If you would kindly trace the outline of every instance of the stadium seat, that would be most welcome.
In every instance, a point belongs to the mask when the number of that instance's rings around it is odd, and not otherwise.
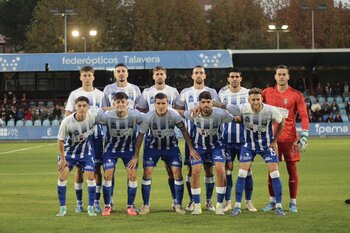
[[[344,123],[345,122],[349,122],[349,118],[346,114],[342,114],[341,117]]]
[[[52,126],[59,126],[60,122],[58,119],[53,119],[55,120],[52,120],[51,124],[52,122]]]
[[[20,127],[24,126],[24,121],[22,120],[18,120],[16,123],[17,128],[18,127]]]
[[[333,103],[334,99],[333,97],[327,97],[327,101],[329,104]]]
[[[24,124],[26,126],[33,126],[33,121],[31,120],[26,120]]]
[[[34,126],[41,126],[42,124],[41,120],[39,119],[38,119],[34,121]]]
[[[44,101],[39,101],[38,104],[38,106],[45,106]]]
[[[7,127],[14,127],[15,125],[15,121],[12,119],[7,122]]]
[[[340,114],[342,115],[346,115],[346,110],[344,109],[340,109]]]
[[[313,96],[309,96],[309,98],[311,102],[311,104],[314,102],[316,98]]]
[[[45,126],[50,126],[50,120],[46,119],[44,120],[42,125]]]
[[[321,106],[325,101],[325,98],[324,97],[320,97],[319,99],[318,97],[318,101]]]
[[[345,97],[344,100],[344,102],[349,102],[350,98],[349,97]]]
[[[339,103],[343,103],[343,98],[339,96],[337,98],[336,96],[336,101],[339,105]]]
[[[340,110],[343,109],[345,109],[345,104],[343,103],[338,103],[338,106]]]
[[[52,101],[48,101],[47,103],[47,107],[53,107],[54,106],[54,102]]]
[[[30,101],[29,105],[31,106],[29,107],[36,107],[37,105],[38,104],[34,101]]]

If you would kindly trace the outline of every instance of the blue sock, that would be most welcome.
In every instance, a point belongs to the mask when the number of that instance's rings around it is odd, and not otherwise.
[[[83,188],[83,183],[75,183],[75,191],[76,195],[77,205],[82,205],[83,201],[82,202]]]
[[[182,205],[182,201],[184,193],[184,183],[182,178],[181,180],[177,180],[173,183],[175,184],[176,202],[177,205]]]
[[[214,181],[214,176],[206,176],[205,179],[206,195],[206,199],[209,200],[213,197],[212,196],[215,184]]]
[[[134,204],[134,203],[136,195],[137,189],[137,181],[128,181],[128,200],[127,204],[128,206],[132,206],[133,208]]]
[[[272,184],[273,190],[275,195],[276,203],[281,203],[282,201],[282,186],[281,182],[280,177],[276,177],[278,178],[272,178]]]
[[[226,187],[225,186],[223,187],[216,187],[217,199],[217,203],[223,203],[223,202],[225,195],[226,191]]]
[[[253,188],[253,180],[252,175],[247,175],[246,179],[245,190],[245,199],[247,200],[251,200],[252,196]]]
[[[186,180],[186,186],[189,196],[190,201],[193,201],[192,192],[191,191],[190,176],[187,175]]]
[[[112,186],[112,181],[104,181],[103,184],[103,196],[105,205],[109,205],[111,204],[111,200]]]
[[[67,181],[58,181],[57,189],[59,202],[61,207],[66,205],[66,187]]]
[[[193,201],[195,204],[200,204],[200,200],[201,188],[197,188],[195,189],[191,189],[191,190]]]
[[[176,200],[175,187],[175,183],[174,185],[175,180],[174,179],[170,179],[169,177],[168,182],[168,183],[171,193],[173,201],[175,198]]]
[[[144,204],[145,205],[150,205],[150,199],[151,183],[151,179],[147,179],[143,178],[142,183],[142,196]]]
[[[88,206],[93,206],[94,204],[94,203],[96,196],[96,184],[95,180],[89,180],[87,181],[88,185]]]
[[[114,191],[115,182],[114,175],[114,171],[113,174],[111,186],[111,197],[113,197]]]
[[[235,191],[236,202],[241,202],[242,198],[242,194],[245,186],[245,182],[246,178],[239,177],[237,178],[236,187],[236,193]]]
[[[230,201],[231,199],[231,195],[233,184],[232,176],[232,172],[230,171],[226,171],[227,186],[226,187],[225,199],[226,201]]]

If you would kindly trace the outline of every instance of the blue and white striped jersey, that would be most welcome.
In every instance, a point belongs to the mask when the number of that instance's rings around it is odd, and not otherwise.
[[[110,151],[114,153],[118,151],[123,152],[129,151],[128,152],[135,150],[135,146],[137,133],[137,125],[141,125],[144,117],[144,114],[136,110],[129,109],[127,116],[123,117],[118,117],[116,111],[107,111],[98,119],[99,123],[105,124],[107,127],[106,139],[105,152]]]
[[[218,96],[219,94],[220,101],[225,104],[239,105],[243,104],[248,103],[248,95],[249,89],[247,89],[243,87],[241,87],[240,91],[235,93],[230,90],[228,86],[225,86],[220,90]],[[222,125],[223,129],[222,128],[224,142],[231,143],[243,143],[245,142],[244,133],[244,129],[243,124],[238,124],[233,122],[229,122]]]
[[[60,126],[58,134],[57,139],[65,141],[65,156],[73,158],[82,158],[88,155],[94,156],[93,151],[91,139],[90,135],[92,135],[94,131],[94,128],[98,114],[103,114],[90,109],[87,113],[85,120],[81,121],[77,121],[74,117],[76,113],[74,113],[64,118]]]
[[[248,103],[240,106],[234,105],[227,105],[227,110],[232,114],[241,116],[245,130],[244,133],[246,141],[244,147],[248,148],[254,151],[262,151],[267,150],[274,138],[273,125],[274,121],[280,124],[283,118],[280,112],[276,107],[270,105],[264,104],[262,110],[257,113],[253,112],[251,105]]]
[[[210,116],[204,117],[200,115],[193,118],[191,115],[191,111],[185,111],[185,117],[194,123],[194,126],[191,133],[191,140],[193,144],[196,149],[204,149],[202,150],[213,149],[219,147],[223,145],[220,128],[221,124],[233,121],[233,116],[225,110],[218,108],[213,107],[212,112]]]
[[[105,94],[101,91],[95,88],[94,89],[94,90],[90,92],[84,91],[82,87],[71,92],[67,101],[67,103],[65,109],[66,111],[75,112],[75,101],[78,97],[83,96],[87,97],[89,100],[90,109],[100,109],[102,106],[102,102],[104,95]]]
[[[150,110],[154,110],[155,96],[155,95],[159,93],[163,93],[167,95],[168,99],[169,106],[172,107],[174,106],[175,100],[179,95],[179,93],[177,89],[173,87],[166,85],[164,89],[160,90],[156,89],[155,86],[150,87],[143,90],[142,94],[148,105],[148,109]]]
[[[115,83],[107,85],[104,89],[104,96],[102,104],[103,107],[109,107],[113,106],[113,97],[116,93],[121,92],[125,92],[128,96],[129,109],[136,109],[137,107],[142,109],[147,108],[147,104],[145,100],[141,94],[141,92],[138,86],[134,85],[135,84],[128,83],[126,87],[118,87],[116,83]]]
[[[146,134],[146,146],[150,148],[162,150],[164,149],[168,150],[174,147],[178,147],[178,143],[174,129],[175,129],[175,126],[179,128],[184,127],[184,124],[181,115],[175,110],[169,107],[167,113],[163,116],[158,115],[155,110],[149,111],[146,115],[146,119],[142,124],[140,129],[140,133]]]

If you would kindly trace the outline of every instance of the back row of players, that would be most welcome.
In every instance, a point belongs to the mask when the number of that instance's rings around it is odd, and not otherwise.
[[[114,171],[118,158],[122,159],[126,169],[128,181],[127,214],[132,216],[150,213],[150,195],[153,170],[160,158],[164,160],[169,177],[168,181],[173,201],[172,206],[177,213],[184,214],[185,210],[194,214],[202,214],[200,198],[201,193],[200,173],[203,166],[205,171],[206,203],[207,209],[221,215],[232,209],[231,201],[233,161],[239,155],[239,169],[235,192],[236,201],[230,216],[235,216],[241,213],[241,202],[243,190],[245,191],[245,207],[250,211],[257,211],[251,201],[253,186],[251,164],[256,154],[260,154],[267,164],[269,176],[270,203],[262,211],[274,210],[280,216],[285,215],[282,205],[282,188],[277,161],[285,159],[289,175],[290,201],[289,212],[297,212],[296,201],[298,182],[296,163],[300,159],[299,150],[306,150],[308,133],[308,119],[302,94],[288,86],[289,72],[286,66],[277,66],[275,76],[276,86],[262,91],[257,88],[248,89],[241,87],[242,75],[238,69],[231,69],[227,78],[228,84],[217,93],[214,89],[205,86],[206,73],[203,67],[195,66],[192,73],[193,86],[185,89],[179,94],[176,88],[165,85],[166,70],[160,66],[153,68],[153,78],[156,84],[141,93],[140,89],[127,81],[129,69],[123,64],[117,64],[114,71],[116,82],[106,86],[102,92],[93,87],[94,69],[88,66],[82,67],[80,71],[81,87],[71,93],[67,101],[66,112],[67,117],[62,121],[58,134],[59,156],[58,169],[59,173],[58,186],[58,194],[60,205],[58,216],[66,216],[66,185],[69,172],[76,166],[75,189],[77,200],[76,212],[83,212],[82,192],[83,188],[83,171],[87,178],[88,190],[88,215],[93,216],[102,212],[102,216],[110,216],[113,206]],[[188,166],[186,185],[190,199],[188,206],[183,210],[182,201],[184,190],[184,181],[182,175],[182,160],[175,132],[175,126],[181,131],[186,143],[184,164]],[[142,190],[143,205],[138,211],[134,205],[137,187],[136,169],[138,165],[140,148],[144,140]],[[215,165],[217,201],[215,208],[212,202],[212,196],[214,188],[213,166]],[[302,121],[302,132],[298,138],[295,120],[297,112]],[[103,192],[105,208],[101,208],[100,204],[101,188]],[[102,125],[106,125],[107,131],[104,139]],[[104,169],[104,178],[102,183],[101,165]]]

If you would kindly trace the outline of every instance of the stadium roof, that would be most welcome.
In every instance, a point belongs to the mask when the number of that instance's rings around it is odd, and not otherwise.
[[[282,49],[278,50],[275,49],[271,50],[229,50],[232,55],[232,59],[235,67],[267,67],[276,66],[282,64],[289,66],[304,66],[308,67],[319,66],[350,66],[350,49]]]

